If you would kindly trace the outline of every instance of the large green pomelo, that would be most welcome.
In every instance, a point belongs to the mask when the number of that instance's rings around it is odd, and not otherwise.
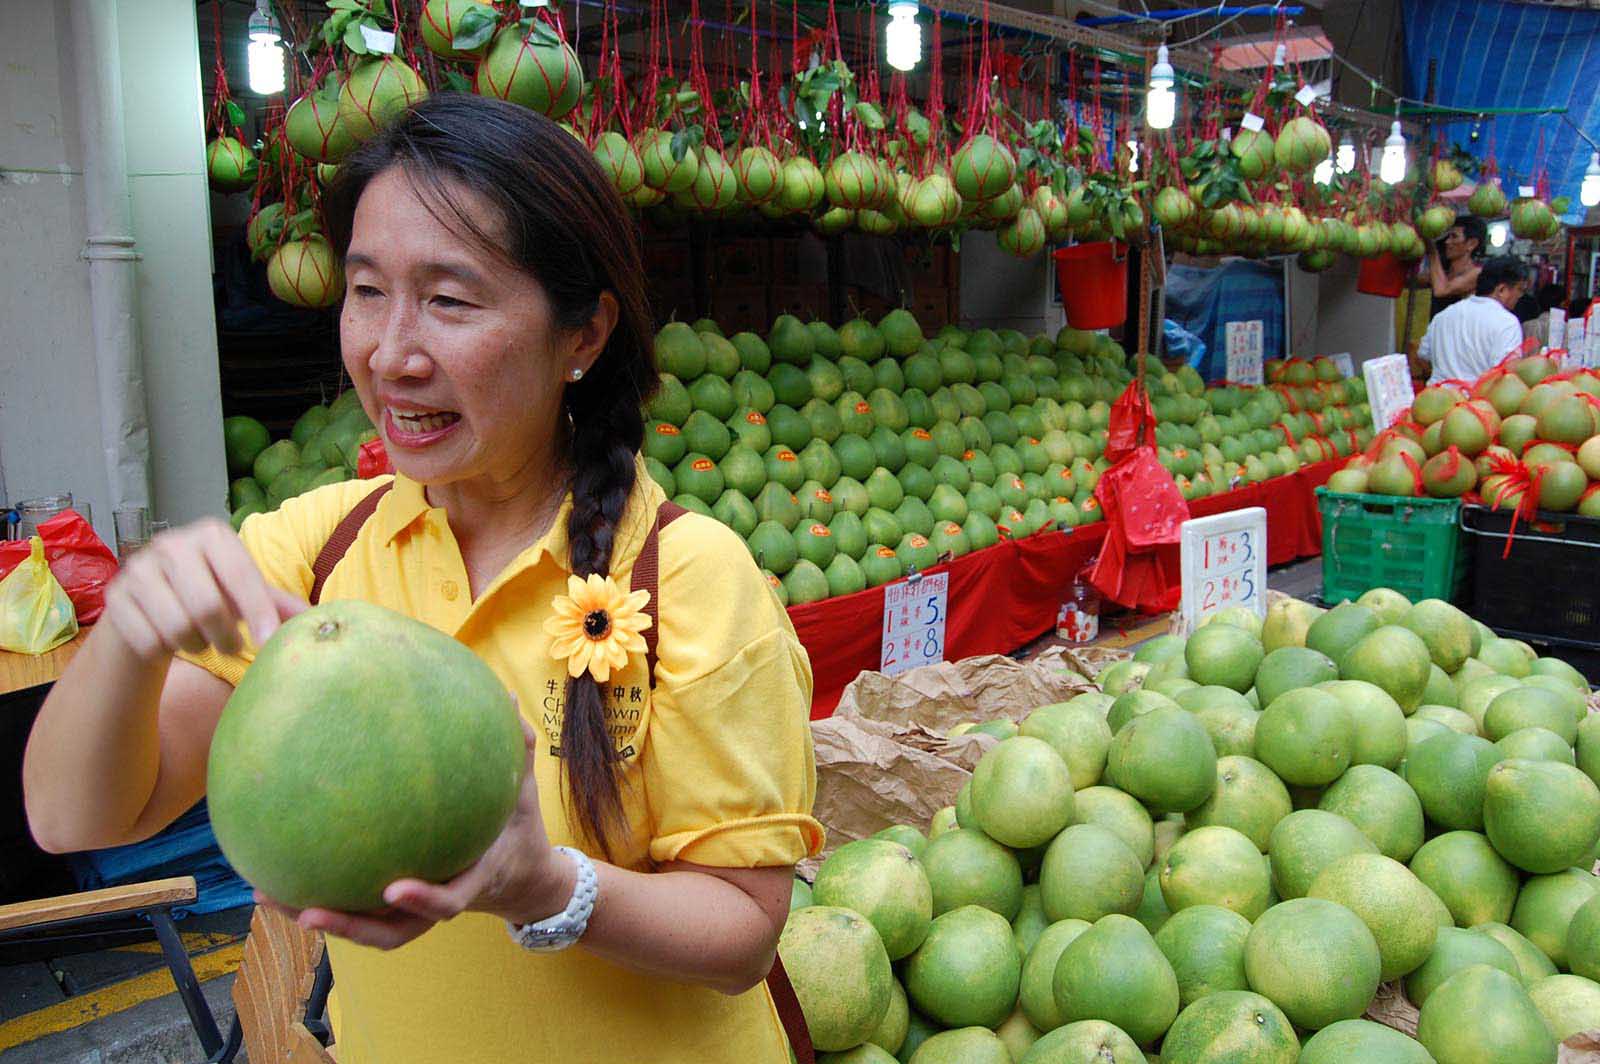
[[[1151,667],[1149,663],[1124,660],[1112,663],[1098,673],[1096,680],[1102,692],[1115,698],[1132,690],[1140,688]],[[1003,476],[1002,480],[1010,479]]]
[[[1578,720],[1562,697],[1554,692],[1524,683],[1499,694],[1489,703],[1482,720],[1483,734],[1492,741],[1498,741],[1513,731],[1526,727],[1540,727],[1555,732],[1569,745],[1576,744]]]
[[[853,1048],[839,1052],[818,1054],[817,1058],[818,1064],[893,1064],[896,1060],[894,1055],[875,1043],[865,1042]]]
[[[1355,739],[1353,718],[1343,702],[1332,694],[1311,687],[1286,691],[1264,709],[1256,729],[1256,756],[1288,784],[1314,787],[1329,784],[1349,767]]]
[[[1424,815],[1421,803],[1410,785],[1393,772],[1376,765],[1354,765],[1328,788],[1318,802],[1318,808],[1341,815],[1352,823],[1377,846],[1380,854],[1399,862],[1409,861],[1424,841]]]
[[[1184,655],[1190,678],[1202,685],[1220,685],[1242,693],[1252,686],[1257,670],[1265,655],[1261,642],[1247,632],[1231,625],[1211,625],[1200,628],[1190,636],[1185,646]]]
[[[1213,794],[1201,806],[1187,814],[1185,820],[1190,827],[1223,826],[1242,832],[1260,852],[1266,853],[1272,829],[1293,811],[1291,798],[1281,779],[1262,763],[1246,756],[1223,756],[1217,760],[1217,783]]]
[[[1519,878],[1516,871],[1493,848],[1485,836],[1475,831],[1458,830],[1444,833],[1424,843],[1412,857],[1409,867],[1445,904],[1459,926],[1470,927],[1493,922],[1505,923],[1510,920],[1518,896]]]
[[[512,24],[497,32],[477,69],[473,90],[481,95],[507,100],[554,119],[562,118],[578,105],[584,90],[584,73],[576,52],[563,41],[544,43],[536,36],[525,31],[520,24]]]
[[[1019,734],[1041,740],[1049,744],[1067,765],[1072,787],[1077,791],[1096,785],[1103,773],[1112,733],[1104,715],[1087,706],[1058,703],[1037,708],[1021,724]]]
[[[1021,906],[1023,884],[1020,865],[1012,852],[978,830],[959,828],[932,839],[921,858],[932,889],[933,911],[936,916],[966,905],[978,905],[992,910],[1008,921],[1015,918]]]
[[[1138,907],[1132,915],[1153,935],[1157,933],[1172,915],[1172,911],[1161,892],[1158,867],[1151,867],[1145,872],[1142,896]]]
[[[1312,622],[1306,632],[1305,647],[1321,653],[1338,664],[1349,649],[1380,626],[1377,615],[1371,610],[1355,603],[1345,602],[1332,608]]]
[[[923,1016],[914,1009],[910,1009],[905,1037],[896,1053],[896,1059],[902,1063],[909,1061],[921,1044],[940,1032],[942,1028],[937,1024]]]
[[[1090,928],[1090,922],[1079,919],[1068,919],[1051,923],[1042,933],[1023,963],[1019,999],[1022,1010],[1032,1024],[1044,1033],[1061,1026],[1065,1021],[1055,1001],[1053,985],[1054,972],[1060,957],[1070,943]]]
[[[908,996],[919,1011],[949,1028],[971,1025],[996,1026],[1010,1014],[1017,1000],[1022,964],[1009,923],[999,915],[976,905],[964,905],[935,918],[924,941],[905,963],[903,974]]]
[[[1407,867],[1399,862],[1377,854],[1352,854],[1332,863],[1321,872],[1311,886],[1308,896],[1336,902],[1351,910],[1367,925],[1378,945],[1381,961],[1381,978],[1386,981],[1408,974],[1426,961],[1433,950],[1438,929],[1433,912],[1441,903]]]
[[[970,1026],[959,1029],[940,1032],[927,1039],[908,1059],[910,1064],[1011,1064],[1011,1055],[1004,1042],[993,1031],[981,1026]]]
[[[1043,1035],[1020,1060],[1017,1064],[1144,1064],[1146,1058],[1132,1038],[1118,1026],[1101,1020],[1084,1020],[1064,1025]]]
[[[1252,989],[1268,998],[1301,1028],[1317,1029],[1339,1020],[1359,1017],[1370,1003],[1380,982],[1381,960],[1376,940],[1359,917],[1344,906],[1322,899],[1303,897],[1279,903],[1266,911],[1255,923],[1246,942],[1245,968]]]
[[[1179,986],[1181,1006],[1186,1007],[1201,997],[1223,991],[1249,989],[1244,967],[1245,943],[1251,928],[1250,921],[1236,912],[1214,905],[1195,905],[1174,913],[1155,934],[1154,940],[1173,968]]]
[[[1561,1042],[1577,1033],[1600,1029],[1600,986],[1589,979],[1577,975],[1555,974],[1546,977],[1527,987],[1527,992],[1556,1039]]]
[[[1283,647],[1270,652],[1262,660],[1255,675],[1255,687],[1262,706],[1269,705],[1282,694],[1295,689],[1312,687],[1325,682],[1338,680],[1339,672],[1332,659],[1315,650],[1302,647]]]
[[[1205,826],[1192,829],[1175,842],[1161,863],[1160,882],[1163,896],[1174,913],[1195,905],[1218,905],[1253,920],[1266,910],[1272,899],[1270,867],[1254,843],[1239,831],[1223,826]]]
[[[910,1024],[910,1011],[908,997],[901,983],[896,979],[891,982],[890,1004],[883,1019],[865,1044],[875,1046],[890,1055],[889,1060],[905,1044]]]
[[[1325,612],[1307,603],[1291,598],[1285,598],[1269,607],[1260,632],[1260,639],[1265,652],[1285,646],[1305,646],[1307,633],[1311,624]]]
[[[256,458],[271,444],[269,432],[259,420],[246,416],[235,416],[224,419],[223,430],[227,466],[231,476],[240,477],[250,473]]]
[[[1460,972],[1442,984],[1419,1011],[1417,1039],[1442,1064],[1555,1064],[1558,1048],[1542,1016],[1514,976],[1487,965],[1477,965]]]
[[[847,908],[865,916],[879,933],[891,961],[910,954],[924,939],[932,918],[932,890],[922,866],[910,849],[889,840],[872,838],[853,841],[839,848],[820,866],[813,887],[814,904]]]
[[[1435,945],[1425,960],[1405,980],[1406,997],[1420,1008],[1436,990],[1454,975],[1474,965],[1490,965],[1520,980],[1520,970],[1513,955],[1494,937],[1476,930],[1442,927],[1437,929]]]
[[[1564,942],[1567,965],[1573,973],[1595,981],[1600,975],[1600,902],[1590,898],[1575,912],[1569,924]]]
[[[1202,725],[1182,708],[1163,708],[1136,718],[1115,735],[1108,753],[1107,781],[1140,799],[1153,812],[1186,812],[1200,806],[1211,794],[1216,784],[1216,757],[1214,745]]]
[[[1593,781],[1600,783],[1600,713],[1586,717],[1579,727],[1576,748],[1576,764]]]
[[[1368,590],[1356,600],[1357,604],[1372,610],[1377,616],[1381,625],[1399,625],[1413,605],[1408,598],[1399,592],[1389,588],[1380,587]]]
[[[1497,638],[1484,641],[1476,657],[1500,673],[1520,679],[1531,674],[1531,657],[1523,653],[1513,640]]]
[[[1584,869],[1570,868],[1556,873],[1529,877],[1523,884],[1509,921],[1512,927],[1531,941],[1559,967],[1568,968],[1566,945],[1571,924],[1577,912],[1600,892],[1600,880]]]
[[[1422,1045],[1393,1028],[1364,1019],[1339,1020],[1317,1032],[1302,1045],[1298,1064],[1438,1064]]]
[[[1487,775],[1483,812],[1486,834],[1498,852],[1519,869],[1536,874],[1549,874],[1583,862],[1600,840],[1600,789],[1578,768],[1557,762],[1514,759],[1498,762]]]
[[[1177,703],[1171,698],[1146,688],[1128,691],[1118,697],[1107,712],[1106,721],[1114,736],[1133,718],[1164,708],[1177,708]],[[1156,667],[1152,665],[1152,672],[1145,677],[1147,686]]]
[[[846,1050],[866,1040],[882,1022],[891,1004],[893,973],[880,936],[866,918],[850,909],[814,905],[791,913],[779,939],[778,950],[804,1012],[815,1048],[826,1051]]]
[[[1416,709],[1410,720],[1431,720],[1463,735],[1476,736],[1480,735],[1480,729],[1469,713],[1448,706],[1423,704]]]
[[[1097,785],[1075,793],[1073,824],[1093,824],[1108,829],[1126,844],[1133,853],[1141,868],[1148,866],[1154,853],[1154,826],[1149,813],[1136,798],[1114,787]]]
[[[1377,853],[1377,847],[1349,821],[1336,814],[1317,809],[1299,809],[1283,818],[1270,833],[1268,849],[1274,885],[1281,899],[1303,898],[1322,870],[1341,857],[1354,853]]]
[[[1588,693],[1587,689],[1580,690],[1561,677],[1553,675],[1534,673],[1520,681],[1526,687],[1538,688],[1553,694],[1566,706],[1574,720],[1580,724],[1588,716],[1587,703]]]
[[[338,121],[355,141],[364,141],[411,106],[428,96],[428,88],[418,73],[396,55],[380,55],[359,60],[339,89],[337,114]]]
[[[1247,698],[1230,688],[1209,685],[1187,689],[1174,696],[1179,705],[1193,713],[1211,737],[1219,756],[1254,756],[1256,731],[1260,713]]]
[[[1047,848],[1040,869],[1039,881],[1045,914],[1050,920],[1081,919],[1092,922],[1109,913],[1132,914],[1138,906],[1144,889],[1144,871],[1136,855],[1116,833],[1097,824],[1076,824],[1060,832]]]
[[[1319,690],[1334,695],[1350,713],[1354,727],[1354,740],[1351,753],[1351,765],[1377,765],[1390,769],[1398,768],[1406,754],[1406,717],[1396,701],[1385,690],[1371,683],[1355,680],[1334,680],[1317,685]]]
[[[1422,697],[1422,704],[1448,706],[1459,709],[1459,693],[1450,675],[1441,670],[1437,665],[1432,665],[1430,672],[1430,679]]]
[[[1430,821],[1444,828],[1478,830],[1483,827],[1483,810],[1485,786],[1490,769],[1502,759],[1501,751],[1484,738],[1447,731],[1424,741],[1408,757],[1404,767],[1404,778],[1417,794]]]
[[[1071,822],[1073,814],[1073,785],[1067,764],[1047,741],[1020,735],[1002,742],[986,752],[975,766],[971,780],[973,805],[979,827],[994,840],[1013,848],[1030,848],[1050,841]]]
[[[499,834],[515,808],[527,752],[515,704],[491,669],[462,644],[437,629],[373,604],[348,599],[314,607],[289,620],[268,640],[228,700],[211,740],[206,783],[212,826],[228,861],[261,892],[285,905],[363,911],[381,907],[384,887],[399,878],[444,882],[479,858]]]
[[[1067,1022],[1097,1018],[1117,1025],[1138,1043],[1149,1043],[1160,1037],[1176,1017],[1179,1006],[1179,992],[1174,972],[1146,929],[1131,917],[1113,914],[1102,918],[1068,945],[1057,964],[1054,976],[1055,1001]]]
[[[1492,937],[1509,951],[1517,963],[1520,980],[1526,987],[1549,975],[1555,974],[1556,968],[1553,962],[1530,940],[1507,924],[1494,922],[1475,925],[1474,930]]]
[[[285,472],[299,463],[299,450],[292,440],[285,439],[277,441],[259,451],[252,464],[252,471],[255,481],[267,488]]]
[[[1050,922],[1044,912],[1040,885],[1036,882],[1025,885],[1022,904],[1018,914],[1011,922],[1013,933],[1020,955],[1025,959],[1029,956],[1033,947]]]
[[[1469,680],[1458,688],[1457,708],[1471,716],[1481,729],[1486,715],[1488,706],[1502,693],[1520,686],[1520,681],[1513,677],[1488,671]]]
[[[1364,680],[1375,684],[1390,694],[1405,712],[1411,712],[1419,705],[1431,675],[1429,666],[1432,662],[1427,644],[1411,630],[1397,625],[1386,625],[1365,636],[1346,653],[1340,664],[1341,678],[1348,680]]]
[[[1447,673],[1455,672],[1478,648],[1477,632],[1470,618],[1458,608],[1440,599],[1424,599],[1414,604],[1400,623],[1420,637],[1428,648],[1432,661]]]
[[[1290,1021],[1276,1005],[1262,995],[1242,990],[1226,990],[1209,995],[1186,1006],[1171,1026],[1162,1044],[1162,1060],[1167,1064],[1295,1064],[1299,1057],[1300,1045]]]

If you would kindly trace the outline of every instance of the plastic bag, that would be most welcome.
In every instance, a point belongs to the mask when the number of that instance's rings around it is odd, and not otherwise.
[[[37,535],[29,540],[29,556],[0,582],[0,649],[17,653],[42,654],[72,639],[79,630],[73,604],[51,571],[46,559],[43,540]]]
[[[106,587],[119,571],[116,557],[84,518],[74,510],[68,510],[37,526],[38,535],[44,540],[45,556],[51,570],[75,606],[78,624],[92,624],[104,610]],[[0,542],[0,578],[29,557],[29,544],[23,541]]]

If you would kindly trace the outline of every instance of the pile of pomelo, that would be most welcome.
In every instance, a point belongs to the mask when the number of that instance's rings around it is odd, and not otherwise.
[[[649,404],[643,455],[653,477],[681,505],[715,517],[740,533],[787,603],[797,604],[863,590],[999,541],[1100,519],[1094,488],[1102,471],[1110,405],[1133,376],[1121,345],[1102,335],[1066,328],[1055,337],[948,326],[929,339],[910,312],[895,309],[875,324],[859,317],[838,327],[781,316],[765,337],[746,331],[725,338],[715,322],[669,323],[654,338],[661,387]],[[1152,358],[1146,369],[1157,425],[1158,456],[1186,497],[1197,497],[1296,471],[1302,463],[1351,454],[1369,441],[1370,413],[1360,381],[1341,381],[1332,362],[1295,360],[1275,388],[1206,387],[1192,367],[1170,372]]]
[[[1600,518],[1600,372],[1588,368],[1563,372],[1559,363],[1547,355],[1528,355],[1491,370],[1471,384],[1445,382],[1421,390],[1410,409],[1375,448],[1376,453],[1357,455],[1328,482],[1332,491],[1461,498],[1497,509],[1547,510]]]
[[[273,442],[265,425],[251,416],[226,417],[223,424],[226,459],[231,480],[228,502],[232,524],[236,530],[250,514],[274,510],[286,499],[325,485],[344,481],[355,477],[360,446],[377,435],[354,389],[347,389],[330,403],[314,405],[298,418],[288,437]]]
[[[1380,589],[1327,611],[1285,599],[1262,621],[1249,611],[1225,611],[1185,638],[1160,636],[1099,675],[1100,691],[969,729],[997,736],[957,798],[927,828],[900,824],[835,850],[799,895],[779,947],[824,1060],[866,1064],[1121,1064],[1158,1059],[1164,1064],[1554,1064],[1559,1041],[1600,1024],[1600,885],[1593,873],[1600,828],[1600,715],[1588,716],[1588,685],[1572,667],[1493,634],[1451,605]],[[1363,1017],[1383,984],[1395,980],[1420,1014],[1415,1038]]]

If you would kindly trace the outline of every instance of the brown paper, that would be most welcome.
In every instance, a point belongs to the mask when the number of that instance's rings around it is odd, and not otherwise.
[[[1600,1030],[1577,1033],[1567,1038],[1559,1047],[1558,1064],[1600,1064]]]

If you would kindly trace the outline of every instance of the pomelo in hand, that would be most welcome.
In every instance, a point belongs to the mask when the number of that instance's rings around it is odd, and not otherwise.
[[[427,625],[373,604],[347,600],[315,606],[284,623],[261,650],[228,701],[212,739],[206,780],[211,822],[225,856],[244,877],[272,899],[288,906],[363,911],[381,907],[384,887],[402,877],[444,882],[478,859],[500,833],[515,808],[527,750],[514,701],[487,664],[454,639]]]

